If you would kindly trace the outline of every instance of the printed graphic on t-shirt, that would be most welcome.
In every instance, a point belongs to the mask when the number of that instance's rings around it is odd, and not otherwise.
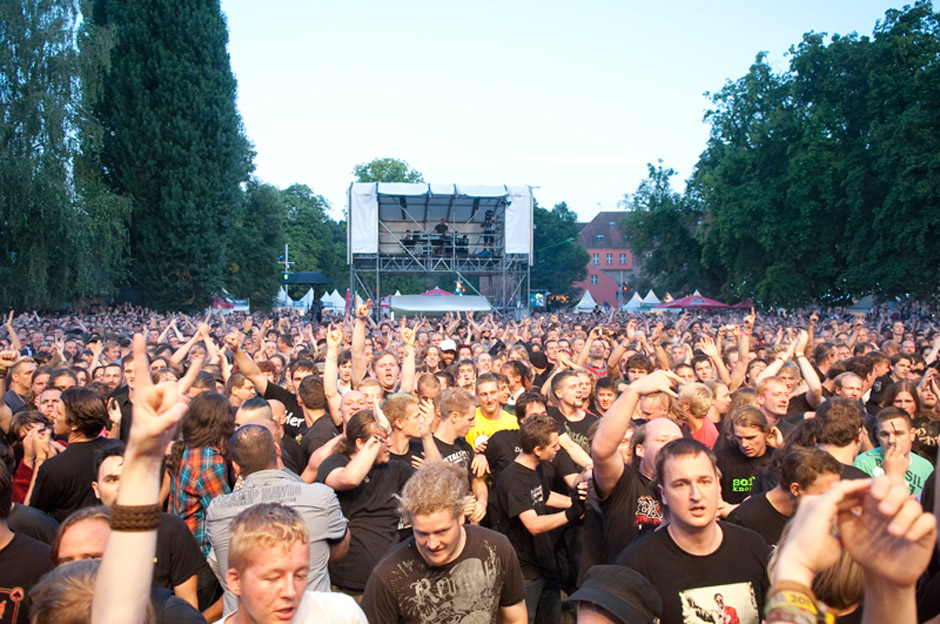
[[[634,522],[634,526],[653,525],[659,525],[663,518],[659,503],[651,495],[642,495],[637,500],[637,507]]]
[[[565,431],[573,442],[589,453],[590,451],[590,444],[586,435],[572,429],[566,421],[565,426]]]
[[[486,558],[468,558],[453,565],[446,575],[440,575],[432,580],[415,567],[422,565],[416,560],[402,561],[393,573],[390,585],[396,594],[403,595],[403,613],[412,614],[421,624],[436,624],[440,622],[490,622],[494,608],[498,608],[500,587],[493,579],[501,578],[503,571],[498,555],[492,546],[487,546]],[[408,582],[405,587],[398,585],[403,581]]]
[[[21,609],[22,602],[25,597],[25,590],[21,587],[14,587],[12,588],[0,588],[0,623],[16,622]]]
[[[682,604],[683,624],[759,624],[760,618],[753,586],[747,582],[695,588],[679,592]]]

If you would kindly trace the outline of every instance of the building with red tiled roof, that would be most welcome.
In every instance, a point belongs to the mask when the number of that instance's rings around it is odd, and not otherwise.
[[[636,271],[633,255],[619,227],[621,219],[626,215],[621,211],[599,212],[593,220],[582,227],[579,237],[579,242],[589,253],[588,278],[573,285],[577,288],[590,291],[593,298],[600,305],[608,304],[615,309],[624,304],[622,287],[625,281],[632,281]]]

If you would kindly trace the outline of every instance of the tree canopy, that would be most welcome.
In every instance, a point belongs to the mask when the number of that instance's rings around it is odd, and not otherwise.
[[[548,211],[535,204],[534,213],[534,263],[531,270],[530,280],[532,288],[549,290],[552,294],[566,297],[570,300],[579,294],[572,284],[586,278],[587,274],[588,253],[577,241],[579,230],[576,213],[569,208],[565,202],[561,202]]]
[[[95,157],[102,130],[85,112],[94,103],[101,85],[100,73],[111,42],[110,33],[82,20],[76,2],[65,0],[1,0],[0,5],[0,225],[0,299],[10,305],[36,307],[113,294],[126,266],[123,257],[127,243],[125,227],[129,209],[128,201],[111,193],[102,184]]]
[[[424,182],[422,174],[411,168],[407,162],[393,158],[378,158],[366,163],[361,163],[355,166],[352,173],[357,182],[393,182],[416,183]]]
[[[248,181],[253,156],[235,106],[236,85],[226,48],[228,40],[227,28],[218,3],[160,0],[94,0],[92,19],[96,25],[113,29],[116,39],[96,113],[105,130],[101,159],[106,182],[116,192],[133,198],[129,234],[133,282],[142,290],[146,304],[162,309],[201,308],[222,288],[233,218],[244,200],[241,185]]]
[[[729,299],[753,298],[765,305],[800,305],[815,301],[839,303],[858,296],[936,298],[940,285],[940,145],[940,20],[926,1],[901,10],[889,10],[871,36],[808,34],[790,50],[789,70],[776,73],[760,53],[747,74],[711,95],[713,106],[705,115],[711,134],[683,197],[660,192],[661,201],[646,206],[644,185],[634,197],[634,209],[625,226],[634,246],[653,253],[647,272],[659,276],[659,287],[678,279],[677,271],[703,277]],[[657,191],[665,171],[651,169],[647,187]]]

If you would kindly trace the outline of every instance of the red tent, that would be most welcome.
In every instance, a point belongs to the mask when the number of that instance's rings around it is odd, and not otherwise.
[[[234,304],[224,299],[217,295],[213,295],[211,298],[211,307],[214,308],[230,309],[234,308]]]
[[[728,305],[708,298],[696,293],[692,295],[654,306],[654,309],[698,309],[702,310],[721,309],[728,308]]]
[[[454,294],[443,290],[438,287],[436,287],[421,294],[423,296],[428,296],[449,295]]]
[[[754,305],[752,299],[749,298],[741,302],[730,307],[733,309],[749,309],[755,306]]]

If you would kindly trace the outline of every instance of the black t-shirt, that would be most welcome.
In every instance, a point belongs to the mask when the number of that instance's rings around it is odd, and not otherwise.
[[[174,595],[172,591],[162,588],[152,588],[150,594],[151,604],[154,608],[155,616],[155,624],[202,624],[206,621],[200,612],[186,601]]]
[[[203,557],[199,546],[185,522],[180,517],[163,512],[158,529],[152,586],[171,590],[198,573],[203,566],[208,567],[208,563]]]
[[[374,465],[357,488],[336,492],[343,514],[347,518],[350,535],[349,551],[343,559],[329,564],[330,579],[333,584],[353,591],[362,591],[370,573],[377,563],[398,541],[398,530],[399,518],[396,496],[414,471],[411,464],[397,461]],[[348,466],[350,458],[344,455],[331,455],[322,462],[318,470],[317,481],[324,484],[331,471]]]
[[[762,456],[751,458],[742,453],[736,443],[716,454],[717,465],[721,472],[721,488],[723,500],[730,504],[737,504],[743,501],[751,492],[756,475],[772,459],[772,452],[769,446]]]
[[[488,514],[492,521],[496,521],[498,530],[506,535],[515,548],[525,579],[530,580],[551,576],[556,570],[553,539],[550,531],[535,535],[528,531],[518,516],[529,510],[534,510],[537,515],[546,515],[546,501],[550,492],[550,483],[540,466],[535,471],[515,461],[504,470],[495,486]]]
[[[441,459],[445,462],[459,467],[467,472],[468,483],[472,482],[473,474],[472,476],[471,466],[474,455],[474,450],[465,438],[457,438],[453,444],[449,444],[434,436],[434,440],[441,455]]]
[[[22,534],[51,546],[59,529],[59,523],[47,513],[29,506],[14,503],[7,521],[8,528],[15,533]]]
[[[674,541],[666,528],[648,534],[637,540],[618,557],[617,563],[634,569],[647,578],[657,589],[663,601],[663,623],[733,621],[736,615],[740,624],[759,624],[768,585],[766,567],[771,549],[757,533],[731,524],[724,523],[719,525],[723,533],[721,544],[715,552],[704,556],[691,555],[680,548]],[[717,594],[725,606],[719,608]],[[723,619],[717,619],[719,613]]]
[[[519,444],[519,429],[514,430],[502,430],[493,434],[488,441],[484,453],[490,468],[492,482],[496,483],[503,470],[513,463],[515,458],[521,451]],[[563,480],[565,476],[578,473],[579,469],[565,449],[559,449],[551,463],[543,463],[543,472],[550,481],[552,489],[566,495],[570,492],[567,485]]]
[[[630,466],[625,465],[622,475],[604,501],[600,500],[592,486],[589,501],[596,501],[596,505],[588,504],[588,514],[599,514],[600,534],[590,535],[585,531],[585,553],[592,552],[583,566],[595,563],[606,564],[614,562],[617,556],[639,536],[655,529],[663,521],[663,515],[659,504],[654,495],[650,480]]]
[[[306,463],[304,459],[304,453],[299,443],[293,438],[285,434],[281,439],[280,443],[281,451],[281,458],[286,468],[299,476],[306,467]]]
[[[771,505],[767,498],[767,493],[763,492],[752,496],[746,500],[728,516],[727,521],[751,530],[761,535],[769,545],[776,546],[779,541],[785,525],[789,521],[789,517],[784,515]]]
[[[442,622],[463,622],[498,624],[500,608],[517,604],[525,599],[525,582],[516,554],[506,537],[494,531],[471,525],[463,525],[467,538],[463,550],[454,561],[439,567],[428,566],[418,552],[413,538],[397,546],[377,565],[364,592],[361,605],[370,624],[436,624]]]
[[[913,443],[912,450],[919,455],[927,460],[935,466],[937,457],[938,436],[940,436],[940,420],[935,420],[925,416],[918,416],[914,421],[914,429],[916,437]]]
[[[263,395],[263,399],[274,399],[279,401],[285,405],[286,411],[286,418],[284,426],[285,435],[296,438],[306,430],[307,426],[302,409],[299,404],[295,395],[286,389],[268,381]]]
[[[862,479],[868,479],[872,476],[850,464],[841,464],[842,468],[841,476],[841,480]]]
[[[103,449],[120,445],[120,441],[103,438],[96,438],[87,442],[78,442],[70,444],[63,452],[46,460],[39,468],[29,505],[49,513],[56,521],[61,522],[76,509],[97,504],[97,500],[90,484],[97,479],[94,466],[96,457]]]
[[[805,392],[790,399],[787,412],[788,420],[794,423],[798,423],[799,421],[804,419],[804,412],[814,412],[816,409],[810,406],[806,398],[806,394]]]
[[[0,550],[0,619],[3,623],[20,624],[29,622],[30,601],[29,591],[41,576],[53,568],[50,558],[50,547],[38,541],[21,534],[14,534],[13,538],[7,546]]]
[[[488,463],[494,483],[498,481],[500,475],[514,460],[521,451],[519,444],[519,430],[502,430],[494,433],[489,439],[484,453]]]
[[[303,453],[304,465],[305,466],[310,457],[315,451],[341,433],[341,429],[335,426],[329,414],[326,413],[315,420],[304,432],[299,443]]]
[[[590,444],[588,441],[588,431],[599,418],[587,412],[582,420],[574,422],[567,420],[559,409],[550,405],[547,409],[548,414],[554,419],[558,425],[558,431],[559,435],[567,433],[571,439],[583,449],[586,453],[590,454]]]
[[[390,459],[393,461],[401,461],[411,465],[413,457],[424,458],[424,448],[422,442],[417,439],[409,439],[407,448],[405,453],[400,455],[395,453],[390,450]]]

